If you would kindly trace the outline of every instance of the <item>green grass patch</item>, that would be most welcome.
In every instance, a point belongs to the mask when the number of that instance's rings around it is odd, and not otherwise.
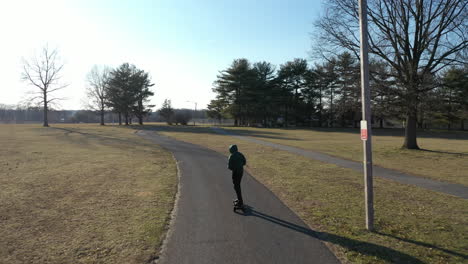
[[[309,159],[283,151],[222,135],[212,133],[211,129],[204,127],[170,127],[161,125],[156,127],[163,134],[184,141],[205,146],[226,155],[230,144],[237,144],[248,160],[248,171],[271,190],[317,232],[317,236],[331,247],[342,260],[358,263],[466,263],[468,252],[468,201],[463,199],[375,177],[375,220],[376,234],[365,231],[363,176],[355,171]]]
[[[54,125],[48,129],[35,125],[0,125],[0,154],[2,158],[0,162],[0,223],[0,263],[143,263],[154,257],[160,246],[169,218],[169,214],[172,208],[177,185],[176,166],[170,153],[135,135],[132,130],[118,128],[113,126],[81,125]]]

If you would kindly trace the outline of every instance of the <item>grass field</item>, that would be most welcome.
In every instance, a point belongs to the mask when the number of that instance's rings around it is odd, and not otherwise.
[[[419,131],[418,145],[424,150],[408,150],[402,149],[404,131],[400,129],[373,129],[373,160],[376,165],[401,171],[414,175],[444,181],[468,185],[468,132],[456,131],[449,132],[445,131]],[[277,129],[257,128],[244,128],[224,127],[239,135],[248,136],[272,142],[325,153],[335,156],[356,161],[362,161],[362,142],[359,135],[359,131],[355,129]]]
[[[157,254],[172,208],[177,185],[176,166],[171,154],[133,134],[133,130],[109,126],[103,127],[95,125],[54,125],[50,128],[43,128],[38,125],[0,125],[0,263],[145,263]]]
[[[173,127],[154,126],[163,134],[188,142],[205,146],[226,155],[228,145],[236,143],[248,159],[248,171],[271,190],[315,230],[320,231],[317,235],[330,246],[344,262],[361,263],[466,263],[468,258],[468,201],[447,195],[379,178],[375,178],[375,189],[376,233],[368,233],[364,227],[363,185],[362,175],[351,170],[311,160],[283,151],[239,140],[223,135],[215,134],[207,127]],[[279,137],[273,129],[267,136],[272,137]],[[332,148],[341,148],[335,142]],[[246,202],[249,203],[248,194],[245,194]],[[261,139],[268,139],[256,133]]]

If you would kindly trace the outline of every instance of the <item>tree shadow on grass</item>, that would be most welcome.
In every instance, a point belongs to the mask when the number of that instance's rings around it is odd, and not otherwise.
[[[459,140],[464,140],[468,139],[468,131],[454,130],[446,130],[424,129],[417,129],[417,137],[420,138],[452,139]],[[280,135],[286,131],[302,130],[304,131],[321,132],[328,133],[326,132],[349,134],[355,134],[359,135],[361,129],[357,128],[353,128],[345,127],[347,128],[333,127],[290,127],[288,128],[268,128],[270,133]],[[381,136],[404,137],[405,133],[405,128],[373,128],[371,133],[375,136]],[[259,131],[259,133],[267,132],[268,131],[263,131],[262,132],[263,128],[258,128],[252,131],[256,132]],[[232,126],[224,126],[231,128],[232,131],[236,130],[236,127]],[[270,132],[272,130],[278,130],[279,133]],[[240,131],[247,131],[242,129],[239,128]]]
[[[265,138],[289,140],[301,141],[302,139],[288,137],[284,136],[284,131],[293,130],[308,130],[318,132],[330,132],[359,135],[360,131],[359,128],[330,128],[308,127],[275,128],[268,128],[268,131],[261,128],[250,130],[246,130],[241,127],[225,126],[232,129],[226,130],[235,135],[256,137],[261,138]],[[206,134],[213,134],[211,127],[203,126],[197,126],[189,125],[185,126],[179,125],[156,125],[146,124],[144,125],[138,125],[120,126],[124,128],[130,128],[140,130],[149,130],[173,132],[182,132]],[[468,131],[424,130],[418,130],[418,138],[452,139],[453,140],[468,140]],[[405,130],[401,128],[386,128],[382,129],[374,128],[372,134],[375,136],[383,136],[402,137],[403,140]],[[223,126],[213,126],[223,129]],[[271,130],[277,130],[277,133]]]
[[[211,133],[210,128],[208,127],[195,126],[173,125],[142,125],[144,126],[138,125],[131,125],[127,126],[123,126],[124,128],[128,128],[136,130],[147,130],[159,132],[174,132],[187,133],[204,134]]]
[[[241,136],[245,136],[261,138],[274,139],[288,140],[293,141],[303,141],[302,139],[287,137],[283,136],[279,133],[267,131],[264,131],[260,129],[256,130],[252,130],[234,129],[230,129],[226,132],[236,135]]]
[[[348,238],[324,232],[320,232],[312,230],[309,228],[292,223],[263,213],[256,210],[250,206],[246,206],[246,209],[244,213],[237,212],[238,214],[242,214],[246,216],[251,216],[260,218],[264,220],[281,226],[306,235],[313,237],[322,241],[325,241],[359,253],[368,256],[372,256],[390,263],[404,263],[421,264],[425,262],[415,257],[388,247],[383,246],[371,243]]]
[[[429,131],[423,134],[417,136],[423,138],[452,139],[457,140],[461,140],[468,139],[468,133],[464,133],[461,131],[457,131],[435,132]],[[221,130],[221,133],[228,135],[239,136],[246,136],[262,138],[274,138],[279,139],[294,140],[299,141],[303,139],[296,139],[278,136],[272,136],[264,135],[263,132],[257,133],[257,131],[237,129],[230,129],[228,130]],[[358,134],[359,130],[354,129],[350,128],[343,128],[339,129],[335,128],[304,128],[312,131],[321,132],[330,132],[349,133]],[[404,130],[400,129],[382,129],[377,132],[372,134],[379,136],[404,136]],[[460,152],[454,152],[425,149],[419,149],[413,151],[422,151],[441,154],[449,154],[463,156],[468,156],[468,153]],[[289,128],[286,130],[301,129],[301,128]]]
[[[128,139],[123,139],[116,137],[80,131],[81,130],[74,129],[55,127],[50,127],[50,129],[54,129],[60,131],[64,131],[63,137],[58,138],[74,144],[78,144],[81,146],[85,146],[91,148],[93,143],[88,140],[98,140],[102,144],[110,146],[115,146],[115,144],[122,144],[126,145],[130,143],[135,146],[145,147],[149,145],[136,140]],[[72,134],[78,134],[82,136],[82,138],[71,138],[70,135]]]
[[[427,248],[439,250],[445,252],[445,253],[460,257],[464,259],[468,259],[468,255],[467,255],[450,250],[442,248],[439,247],[431,244],[419,241],[411,240],[412,239],[403,238],[393,235],[379,232],[375,232],[375,233],[380,235],[389,237],[406,242],[421,246],[427,247]]]
[[[468,153],[455,152],[441,151],[426,149],[422,149],[422,148],[418,150],[428,152],[434,153],[445,154],[459,155],[462,156],[468,156]]]
[[[126,127],[139,130],[150,130],[164,132],[192,133],[197,134],[216,134],[212,128],[208,127],[197,126],[167,125],[145,125],[143,126],[134,125]],[[256,137],[261,138],[280,139],[287,140],[301,140],[299,139],[282,136],[280,133],[258,130],[249,130],[235,129],[231,129],[226,131],[234,135]]]

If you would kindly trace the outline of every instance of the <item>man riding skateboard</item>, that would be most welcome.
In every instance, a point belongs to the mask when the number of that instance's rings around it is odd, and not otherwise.
[[[232,144],[229,148],[229,152],[232,154],[229,156],[228,165],[228,169],[232,171],[232,177],[235,193],[236,191],[237,198],[234,202],[235,207],[242,208],[243,208],[243,201],[241,191],[241,185],[240,187],[242,177],[243,175],[243,168],[246,164],[246,160],[243,154],[239,152],[237,146]]]

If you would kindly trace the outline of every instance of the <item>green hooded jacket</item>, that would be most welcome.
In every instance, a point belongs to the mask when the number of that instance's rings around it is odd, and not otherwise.
[[[235,145],[231,145],[229,148],[229,150],[231,154],[229,157],[228,164],[228,169],[233,170],[243,170],[243,166],[247,165],[246,164],[246,160],[243,154],[239,152],[237,146]]]

